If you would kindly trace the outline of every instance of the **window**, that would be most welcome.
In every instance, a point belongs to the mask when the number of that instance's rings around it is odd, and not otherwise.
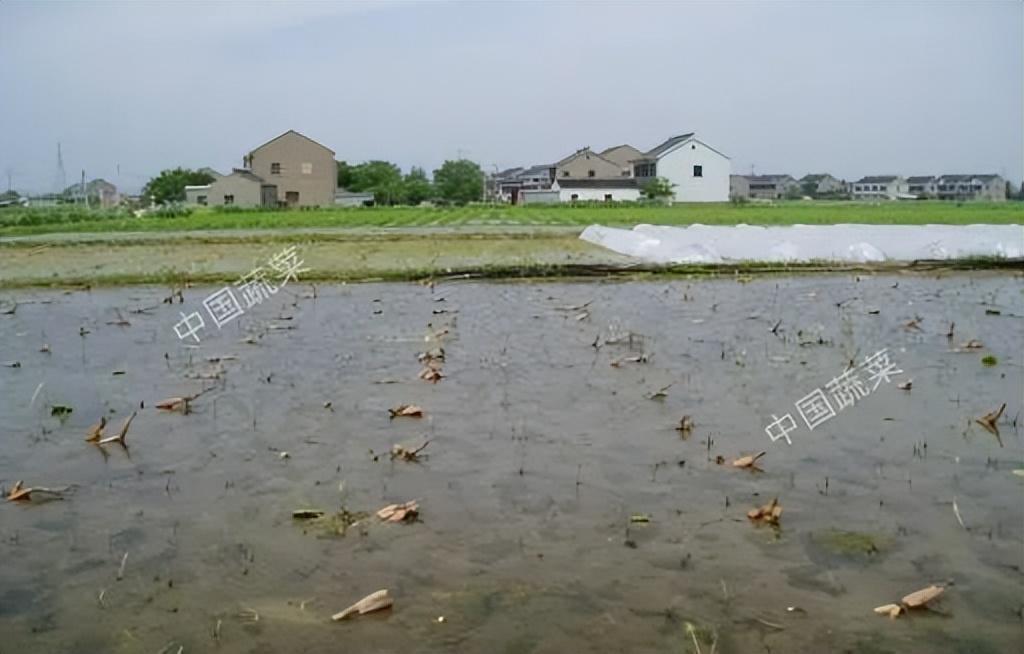
[[[595,177],[595,170],[591,169],[589,170],[588,171],[588,177],[592,177],[591,178]]]
[[[224,205],[233,205],[234,203],[234,196],[232,195],[224,195],[223,201]]]
[[[694,165],[693,168],[693,176],[696,177],[702,177],[702,165]]]
[[[308,162],[301,163],[301,170],[302,174],[307,175],[312,174],[312,163]]]
[[[571,200],[574,201],[578,200],[579,199],[579,195],[575,193],[574,192],[571,196]]]
[[[205,206],[207,205],[207,196],[205,195],[200,195],[196,197],[197,204]]]
[[[286,191],[286,204],[291,205],[297,205],[299,202],[299,192],[295,191]]]
[[[271,174],[276,175],[281,175],[281,164],[278,162],[272,162],[271,165]]]
[[[570,172],[566,170],[562,172],[562,176],[564,177],[568,177],[570,176]]]
[[[611,193],[608,193],[604,194],[604,199],[606,202],[610,202],[613,200],[613,196]]]

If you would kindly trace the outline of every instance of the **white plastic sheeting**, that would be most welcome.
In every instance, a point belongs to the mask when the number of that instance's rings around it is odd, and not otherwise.
[[[767,227],[746,225],[726,226],[709,226],[697,224],[684,227],[657,226],[641,224],[630,230],[593,225],[586,228],[579,238],[619,253],[655,263],[721,263],[735,261],[791,262],[824,261],[860,262],[910,261],[924,259],[953,259],[977,256],[992,256],[1016,259],[1024,257],[1024,225],[875,225],[853,224]]]

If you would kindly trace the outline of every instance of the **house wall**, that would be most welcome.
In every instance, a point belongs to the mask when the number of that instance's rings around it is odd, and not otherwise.
[[[1006,181],[1001,178],[997,178],[985,183],[983,182],[983,188],[976,197],[976,199],[986,201],[1006,201]]]
[[[626,174],[626,176],[632,176],[632,160],[643,158],[643,153],[631,146],[627,145],[621,145],[601,153],[601,156],[619,166]]]
[[[740,175],[730,175],[730,198],[749,198],[750,194],[750,189],[749,180],[746,176]]]
[[[519,202],[523,204],[553,204],[559,202],[559,192],[551,190],[521,190],[519,197]]]
[[[662,156],[657,163],[657,174],[674,184],[675,202],[726,202],[729,198],[731,163],[729,159],[696,140],[690,140]],[[698,178],[693,176],[693,165],[701,165],[703,176]]]
[[[642,192],[636,188],[566,188],[558,190],[558,197],[560,202],[602,202],[607,201],[618,202],[639,200]],[[610,194],[610,201],[605,197]],[[573,195],[578,196],[573,199]]]
[[[863,184],[854,182],[852,194],[854,199],[863,200],[895,200],[899,194],[906,194],[909,192],[907,183],[905,178],[901,177],[897,177],[893,181],[885,183],[871,183]]]
[[[207,197],[207,206],[225,206],[224,196],[229,195],[235,196],[231,206],[247,208],[262,206],[262,183],[236,174],[232,174],[220,178],[210,183],[209,188],[206,193]]]
[[[622,168],[598,156],[591,151],[585,151],[576,154],[566,163],[557,166],[556,171],[557,178],[613,178],[623,176]],[[593,175],[588,174],[590,170],[594,171]]]
[[[821,194],[840,193],[846,192],[846,186],[844,183],[830,175],[828,175],[819,180],[817,186],[817,193]]]
[[[287,133],[253,151],[245,160],[252,172],[270,184],[276,185],[278,202],[285,205],[288,192],[299,192],[299,200],[296,206],[333,206],[336,187],[337,171],[333,153],[324,147],[296,133]],[[280,173],[272,173],[274,163],[280,163]],[[308,164],[305,171],[303,164]]]

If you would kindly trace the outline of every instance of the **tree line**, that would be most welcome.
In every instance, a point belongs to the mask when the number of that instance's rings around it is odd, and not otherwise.
[[[337,162],[337,187],[348,191],[373,193],[376,205],[417,205],[425,201],[438,201],[454,204],[463,204],[484,199],[484,174],[479,165],[466,159],[446,160],[439,168],[433,171],[433,179],[429,178],[423,168],[413,167],[405,175],[395,163],[379,160],[352,165],[344,161]],[[210,184],[215,178],[205,172],[178,167],[165,170],[148,181],[142,192],[143,198],[152,198],[158,205],[185,201],[185,186]]]

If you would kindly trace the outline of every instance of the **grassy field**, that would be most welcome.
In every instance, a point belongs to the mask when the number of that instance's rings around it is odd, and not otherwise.
[[[491,206],[486,205],[450,208],[390,207],[325,209],[306,211],[231,211],[197,210],[187,215],[130,217],[115,212],[51,209],[7,209],[0,212],[0,237],[51,233],[184,231],[287,228],[386,228],[488,226],[583,226],[594,223],[609,225],[633,225],[641,223],[675,225],[699,223],[711,225],[751,224],[768,225],[858,223],[887,224],[1024,224],[1024,202],[993,203],[895,202],[880,204],[796,201],[771,204],[680,204],[672,206],[615,205]]]

